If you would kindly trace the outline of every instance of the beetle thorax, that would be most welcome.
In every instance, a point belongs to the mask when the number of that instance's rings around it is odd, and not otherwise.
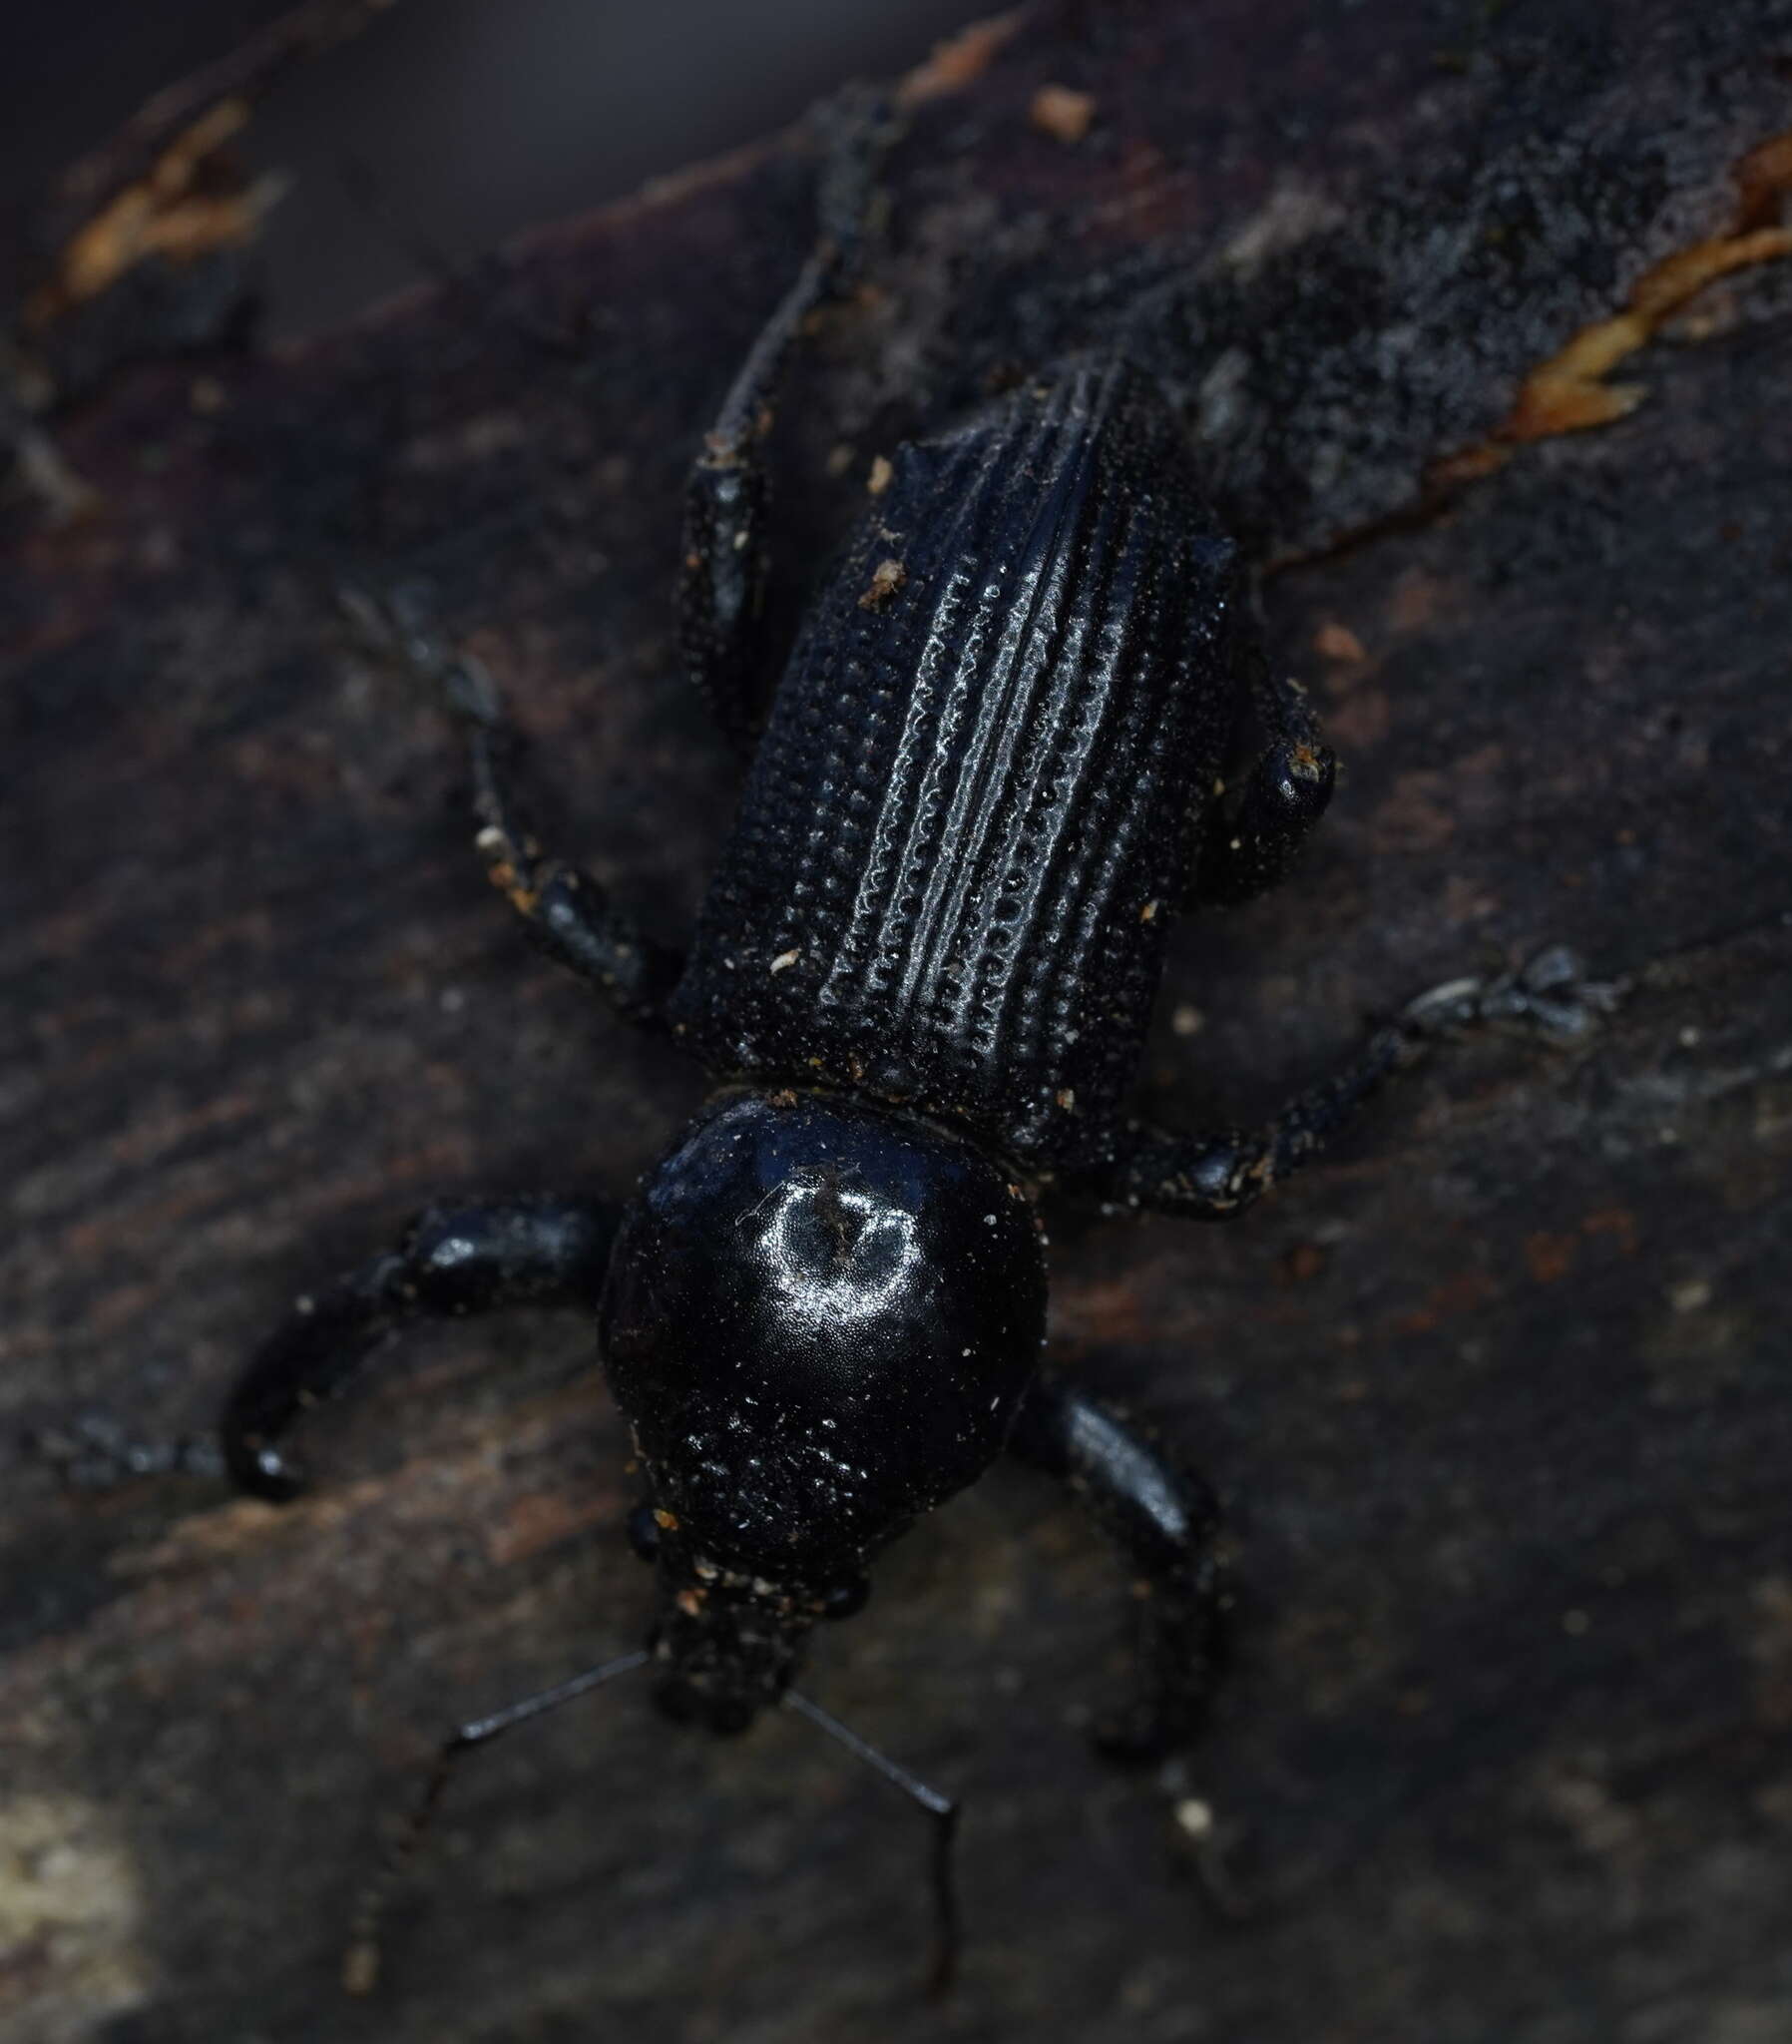
[[[607,1368],[664,1514],[675,1523],[693,1578],[678,1586],[712,1599],[723,1578],[784,1587],[799,1603],[830,1592],[916,1516],[975,1479],[1000,1450],[1037,1362],[1044,1329],[1044,1263],[1032,1203],[997,1162],[966,1141],[914,1120],[812,1096],[788,1093],[727,1098],[696,1122],[648,1180],[616,1243],[600,1323]],[[697,1562],[718,1572],[711,1586],[693,1573]]]

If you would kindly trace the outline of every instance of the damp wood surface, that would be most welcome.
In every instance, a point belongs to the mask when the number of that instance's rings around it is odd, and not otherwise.
[[[538,962],[476,868],[454,741],[433,709],[355,651],[334,589],[421,578],[509,690],[558,838],[675,938],[717,853],[734,770],[676,670],[670,616],[681,467],[805,245],[813,159],[801,134],[528,243],[308,346],[121,366],[48,422],[93,503],[68,523],[15,495],[1,574],[6,1231],[0,1345],[0,2039],[150,2044],[341,2040],[1248,2039],[1251,2044],[1751,2044],[1792,2033],[1792,1516],[1784,1302],[1792,1126],[1792,262],[1718,249],[1784,221],[1757,169],[1792,124],[1792,6],[1221,4],[1033,10],[914,87],[870,285],[822,322],[778,424],[782,611],[902,435],[1069,347],[1121,345],[1164,378],[1256,559],[1271,657],[1310,682],[1346,767],[1331,815],[1292,883],[1256,907],[1182,925],[1139,1098],[1179,1123],[1255,1117],[1349,1048],[1366,1018],[1438,981],[1567,942],[1629,998],[1588,1044],[1464,1043],[1384,1100],[1335,1154],[1228,1231],[1157,1222],[1054,1228],[1056,1357],[1186,1444],[1228,1499],[1241,1585],[1236,1665],[1186,1787],[1213,1809],[1258,1912],[1221,1925],[1174,1854],[1157,1787],[1099,1766],[1081,1732],[1120,1670],[1110,1559],[1040,1483],[1000,1471],[891,1551],[867,1612],[820,1642],[807,1687],[864,1736],[964,1800],[965,1975],[943,2009],[921,2004],[925,1841],[913,1813],[794,1721],[725,1746],[664,1725],[626,1686],[510,1739],[469,1765],[398,1915],[378,1995],[345,2002],[336,1980],[351,1901],[443,1728],[633,1645],[650,1600],[620,1529],[636,1493],[583,1327],[521,1316],[417,1336],[383,1386],[313,1425],[314,1495],[282,1512],[188,1477],[70,1496],[26,1443],[85,1412],[152,1439],[206,1426],[246,1350],[294,1293],[367,1255],[438,1191],[629,1187],[703,1096],[703,1078]],[[1537,438],[1533,374],[1627,312],[1639,282],[1695,250],[1707,288],[1628,335],[1622,417]]]

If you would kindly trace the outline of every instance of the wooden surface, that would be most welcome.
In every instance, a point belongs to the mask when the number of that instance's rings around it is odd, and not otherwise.
[[[243,1352],[292,1292],[364,1255],[437,1190],[629,1185],[702,1095],[702,1076],[614,1023],[531,955],[472,864],[453,745],[431,710],[354,654],[332,587],[423,574],[509,687],[569,837],[670,935],[690,915],[727,812],[732,770],[675,672],[668,620],[680,466],[803,243],[811,166],[798,139],[538,239],[457,292],[425,292],[303,352],[147,366],[113,377],[57,428],[99,511],[61,528],[24,500],[8,508],[3,734],[6,1248],[0,1382],[0,2033],[8,2042],[938,2038],[1332,2044],[1760,2044],[1792,2034],[1792,1419],[1787,1394],[1792,535],[1792,263],[1739,267],[1622,368],[1647,395],[1606,429],[1525,444],[1445,496],[1425,479],[1499,432],[1527,375],[1672,254],[1740,229],[1734,166],[1792,123],[1792,9],[1782,2],[1325,8],[1220,0],[1043,9],[912,113],[873,293],[828,320],[784,420],[781,502],[797,563],[816,559],[878,451],[1013,366],[1122,337],[1187,403],[1229,514],[1281,568],[1262,593],[1274,656],[1311,679],[1349,768],[1321,842],[1282,896],[1182,933],[1143,1095],[1166,1118],[1258,1113],[1346,1048],[1366,1015],[1442,978],[1567,941],[1632,993],[1599,1040],[1568,1053],[1497,1039],[1459,1048],[1386,1102],[1343,1150],[1230,1232],[1160,1224],[1055,1230],[1057,1352],[1187,1442],[1231,1501],[1244,1589],[1237,1671],[1184,1786],[1213,1804],[1262,1903],[1250,1926],[1219,1926],[1171,1852],[1159,1788],[1099,1769],[1078,1731],[1113,1672],[1118,1602],[1108,1559],[1040,1483],[1000,1472],[892,1552],[867,1614],[824,1639],[809,1687],[865,1735],[965,1800],[966,1976],[943,2011],[916,1997],[926,1909],[914,1817],[794,1721],[727,1747],[668,1728],[626,1687],[493,1750],[459,1785],[369,2004],[336,1989],[347,1908],[441,1728],[631,1644],[649,1588],[621,1538],[626,1447],[576,1323],[512,1320],[419,1338],[392,1382],[316,1427],[317,1495],[281,1513],[192,1477],[68,1495],[27,1438],[89,1412],[149,1438],[206,1425]],[[1080,143],[1029,120],[1043,85],[1094,96]]]

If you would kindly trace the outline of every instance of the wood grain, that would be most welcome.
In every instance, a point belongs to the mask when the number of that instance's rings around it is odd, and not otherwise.
[[[462,1782],[370,2005],[335,1985],[349,1904],[441,1728],[631,1644],[648,1588],[621,1539],[626,1449],[576,1325],[507,1323],[420,1339],[405,1379],[316,1428],[317,1496],[281,1513],[189,1478],[70,1496],[26,1440],[87,1410],[154,1437],[206,1424],[243,1351],[290,1293],[364,1254],[437,1190],[629,1184],[702,1093],[700,1075],[615,1025],[534,960],[475,872],[448,735],[342,633],[334,585],[423,575],[510,689],[573,842],[672,935],[690,914],[729,808],[732,769],[674,671],[669,616],[680,466],[802,245],[811,167],[800,136],[528,242],[455,290],[425,290],[316,345],[136,367],[54,421],[98,511],[61,528],[15,502],[2,581],[6,1195],[0,1606],[0,2036],[40,2040],[1065,2038],[1322,2044],[1746,2044],[1792,2031],[1785,1906],[1792,1841],[1792,1407],[1787,1396],[1792,541],[1791,264],[1736,267],[1623,365],[1644,398],[1609,427],[1518,445],[1499,436],[1527,379],[1676,252],[1739,231],[1733,168],[1791,125],[1792,11],[1778,1],[1314,9],[1284,0],[1041,8],[914,104],[874,290],[824,323],[779,455],[794,560],[817,561],[871,458],[1002,371],[1083,343],[1124,341],[1186,404],[1228,514],[1280,568],[1262,594],[1274,654],[1313,682],[1350,771],[1298,886],[1180,935],[1144,1091],[1161,1117],[1253,1114],[1350,1044],[1364,1016],[1446,976],[1566,941],[1633,992],[1604,1035],[1571,1053],[1489,1040],[1439,1059],[1333,1159],[1232,1231],[1066,1228],[1055,1250],[1059,1351],[1189,1442],[1231,1499],[1245,1591],[1237,1671],[1186,1784],[1236,1832],[1259,1918],[1223,1929],[1172,1863],[1159,1790],[1099,1770],[1079,1738],[1117,1642],[1109,1563],[1042,1486],[998,1475],[892,1554],[867,1615],[829,1635],[811,1687],[864,1735],[964,1797],[969,1965],[948,2008],[920,2005],[924,1842],[909,1814],[791,1722],[727,1748],[674,1732],[622,1692],[496,1748]],[[1030,118],[1048,88],[1089,96],[1081,140]]]

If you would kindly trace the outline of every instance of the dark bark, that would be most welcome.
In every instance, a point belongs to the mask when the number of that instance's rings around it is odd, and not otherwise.
[[[828,318],[784,421],[781,511],[797,560],[817,558],[878,450],[1007,369],[1121,335],[1190,403],[1227,511],[1280,568],[1263,592],[1273,656],[1312,680],[1349,772],[1313,854],[1275,898],[1184,930],[1144,1091],[1159,1120],[1259,1113],[1353,1042],[1363,1017],[1455,973],[1567,941],[1632,996],[1588,1046],[1461,1045],[1390,1097],[1346,1147],[1228,1233],[1161,1223],[1065,1231],[1055,1250],[1058,1354],[1190,1445],[1231,1501],[1244,1594],[1237,1666],[1188,1782],[1251,1841],[1259,1920],[1222,1929],[1171,1865],[1157,1789],[1098,1768],[1077,1734],[1118,1631],[1108,1561],[1039,1484],[998,1475],[893,1552],[867,1615],[829,1634],[811,1687],[852,1726],[966,1800],[967,1974],[944,2012],[914,1997],[926,1915],[921,1826],[794,1721],[726,1747],[666,1728],[625,1687],[479,1756],[456,1788],[371,2005],[335,1985],[350,1902],[442,1729],[631,1644],[648,1587],[622,1540],[626,1448],[575,1322],[517,1320],[416,1339],[414,1373],[313,1429],[316,1496],[279,1512],[191,1477],[67,1495],[25,1437],[93,1410],[147,1436],[200,1428],[290,1293],[360,1260],[436,1192],[580,1185],[620,1196],[702,1094],[701,1078],[537,963],[474,866],[454,743],[438,716],[351,652],[332,587],[424,574],[505,681],[569,826],[608,882],[676,934],[716,849],[733,770],[673,668],[669,607],[681,464],[803,247],[812,166],[798,139],[534,241],[485,272],[295,353],[134,369],[60,422],[61,448],[103,503],[65,528],[15,506],[4,589],[6,1360],[0,2036],[153,2040],[966,2037],[1686,2044],[1792,2034],[1785,1897],[1792,1884],[1792,1414],[1786,1393],[1792,410],[1785,388],[1792,263],[1738,267],[1631,363],[1645,401],[1603,430],[1526,443],[1513,422],[1523,379],[1674,253],[1772,221],[1734,169],[1791,121],[1789,6],[1224,4],[1044,10],[953,91],[921,102],[897,158],[876,295]],[[1027,119],[1043,85],[1094,95],[1090,134],[1071,144]]]

